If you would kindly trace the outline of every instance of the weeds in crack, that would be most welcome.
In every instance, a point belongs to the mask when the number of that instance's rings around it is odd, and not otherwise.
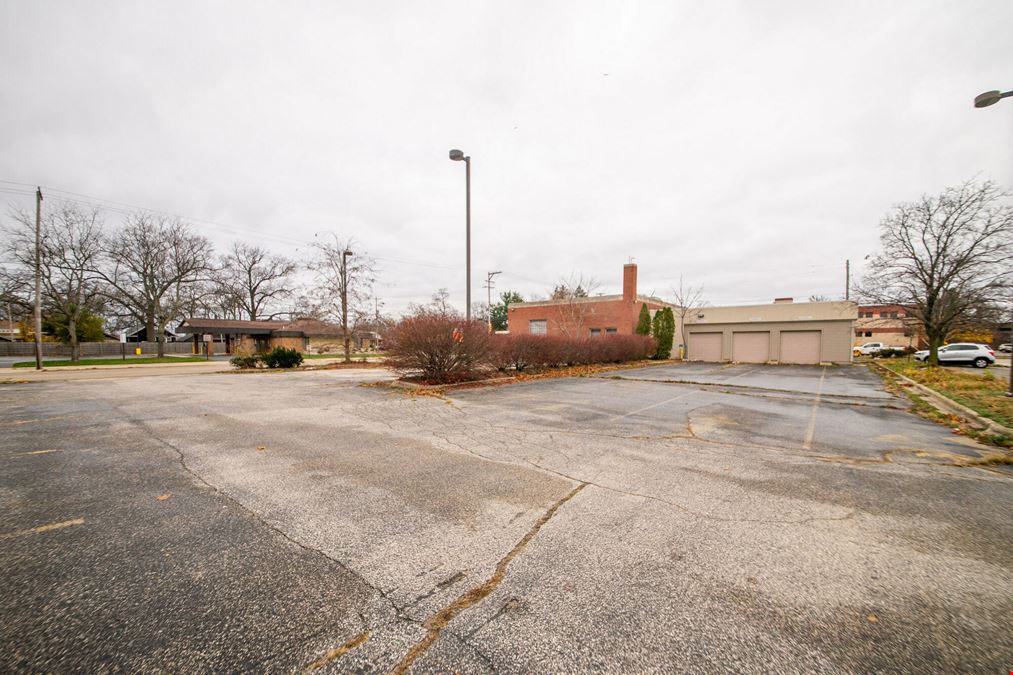
[[[545,524],[551,519],[561,506],[568,502],[588,485],[582,482],[565,496],[553,504],[505,556],[497,564],[493,575],[482,583],[473,587],[460,596],[453,602],[432,615],[425,623],[427,633],[401,660],[392,671],[395,675],[400,675],[407,672],[415,662],[419,658],[439,639],[441,633],[452,620],[463,611],[481,601],[495,590],[504,579],[510,564],[524,549]]]

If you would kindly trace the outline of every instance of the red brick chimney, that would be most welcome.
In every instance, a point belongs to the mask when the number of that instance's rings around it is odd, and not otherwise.
[[[637,265],[631,263],[624,265],[623,276],[623,302],[635,302],[637,295]]]

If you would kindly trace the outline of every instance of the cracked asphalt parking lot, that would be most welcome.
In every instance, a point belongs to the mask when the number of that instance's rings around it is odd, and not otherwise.
[[[1008,467],[957,465],[990,451],[912,414],[864,368],[800,368],[688,364],[420,396],[359,384],[387,376],[380,370],[116,378],[0,386],[0,571],[0,670],[29,672],[87,670],[397,672],[950,671],[1007,672],[1013,665],[1012,491]]]

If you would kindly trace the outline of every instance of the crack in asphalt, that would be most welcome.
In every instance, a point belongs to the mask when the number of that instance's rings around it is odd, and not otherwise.
[[[497,564],[494,573],[482,583],[469,589],[455,600],[432,615],[425,622],[427,633],[402,659],[391,671],[393,675],[402,675],[408,671],[418,658],[425,654],[439,638],[442,631],[455,617],[465,610],[481,601],[495,590],[504,579],[510,564],[563,505],[575,497],[588,484],[582,482],[565,496],[554,503],[535,523],[528,531]]]

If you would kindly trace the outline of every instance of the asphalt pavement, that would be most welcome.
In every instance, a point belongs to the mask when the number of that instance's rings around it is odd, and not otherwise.
[[[387,389],[379,369],[42,381],[0,386],[0,503],[5,514],[0,552],[0,670],[25,672],[90,670],[415,672],[934,671],[1004,672],[1013,660],[1013,523],[1009,467],[980,463],[995,452],[914,415],[865,368],[708,367],[692,364],[432,394]]]

